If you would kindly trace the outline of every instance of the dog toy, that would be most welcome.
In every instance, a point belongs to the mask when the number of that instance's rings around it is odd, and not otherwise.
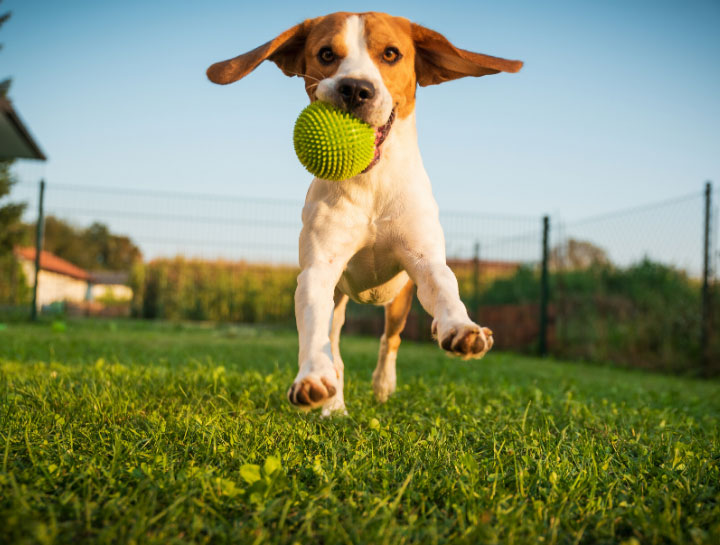
[[[372,127],[356,117],[327,103],[316,101],[307,106],[299,115],[295,124],[293,137],[295,150],[298,158],[305,168],[313,175],[324,180],[339,181],[358,175],[369,166],[375,155],[376,132]]]

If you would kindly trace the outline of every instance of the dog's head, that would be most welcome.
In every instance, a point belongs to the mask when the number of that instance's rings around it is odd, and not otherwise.
[[[426,86],[468,76],[476,77],[503,72],[518,72],[522,66],[522,62],[475,53],[457,48],[442,35],[406,19],[373,12],[358,14],[340,12],[307,20],[289,29],[270,41],[240,56],[213,64],[207,71],[208,78],[216,84],[229,84],[243,78],[265,60],[274,61],[286,75],[304,77],[306,91],[312,101],[319,100],[333,104],[352,113],[377,129],[379,139],[384,139],[395,116],[404,118],[414,111],[416,85]]]
[[[359,14],[338,13],[307,20],[287,30],[269,42],[235,58],[213,64],[206,72],[210,80],[219,84],[228,84],[243,78],[265,60],[274,61],[286,75],[304,77],[306,90],[311,100],[322,100],[348,110],[375,127],[383,126],[394,108],[401,119],[413,111],[416,85],[427,86],[467,76],[477,77],[502,72],[518,72],[522,66],[521,62],[471,52],[455,47],[443,35],[399,17],[371,12]]]

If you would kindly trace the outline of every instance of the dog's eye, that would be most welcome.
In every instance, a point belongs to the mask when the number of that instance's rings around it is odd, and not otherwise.
[[[329,64],[333,62],[336,58],[334,53],[330,47],[322,47],[318,53],[318,59],[324,64]]]
[[[391,46],[384,49],[382,57],[385,62],[389,64],[394,64],[402,57],[399,51],[396,47]]]

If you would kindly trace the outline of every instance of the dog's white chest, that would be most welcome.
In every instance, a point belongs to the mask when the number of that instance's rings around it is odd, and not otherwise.
[[[347,265],[338,284],[339,289],[356,302],[369,304],[382,305],[392,301],[408,280],[408,276],[400,264],[395,261],[389,251],[372,246],[366,246],[353,256]]]

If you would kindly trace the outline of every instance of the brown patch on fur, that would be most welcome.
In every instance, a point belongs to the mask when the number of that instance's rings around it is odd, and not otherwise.
[[[315,101],[314,90],[321,80],[334,75],[343,59],[347,54],[347,46],[343,32],[346,18],[352,13],[339,12],[315,19],[312,29],[307,38],[303,58],[303,70],[306,91],[311,101]],[[330,47],[335,55],[335,59],[332,63],[327,65],[320,62],[318,58],[318,53],[324,47]]]
[[[313,20],[308,20],[285,31],[272,40],[248,52],[228,60],[215,63],[208,68],[207,75],[212,82],[223,85],[235,82],[250,73],[264,60],[271,60],[277,64],[287,76],[302,72],[302,63],[305,40],[310,30],[314,24]]]
[[[411,23],[411,35],[416,47],[416,74],[419,85],[424,86],[436,84],[468,76],[478,77],[503,72],[517,72],[523,67],[523,62],[476,53],[462,49],[456,47],[441,34],[417,24]]]
[[[415,105],[416,76],[415,71],[415,48],[411,35],[411,24],[407,19],[387,15],[382,13],[368,12],[361,15],[364,23],[365,39],[369,55],[378,68],[385,84],[393,99],[399,118],[405,118],[413,112]],[[385,48],[393,46],[399,50],[401,58],[393,64],[389,64],[382,59]]]
[[[207,71],[208,78],[216,84],[228,84],[239,80],[247,75],[265,60],[274,61],[287,76],[304,77],[306,92],[314,101],[314,88],[319,81],[333,75],[347,52],[343,31],[345,19],[352,14],[343,11],[325,16],[307,20],[287,30],[268,42],[248,52],[233,58],[213,64]],[[320,48],[331,47],[337,59],[329,65],[322,64],[317,57]]]
[[[405,326],[408,315],[410,311],[415,289],[415,285],[412,280],[409,280],[402,289],[391,302],[385,305],[385,316],[384,335],[387,341],[389,350],[393,351],[397,351],[401,342],[400,335]]]

